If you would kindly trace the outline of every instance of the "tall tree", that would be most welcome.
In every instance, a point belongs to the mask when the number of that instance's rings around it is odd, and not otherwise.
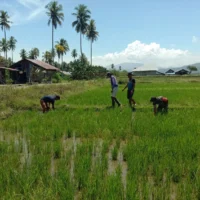
[[[48,22],[49,23],[47,24],[52,26],[52,49],[53,61],[54,59],[54,29],[56,29],[58,25],[62,26],[62,21],[64,21],[64,17],[63,8],[61,4],[57,4],[59,3],[57,1],[53,1],[48,4],[47,4],[45,8],[47,9],[46,15],[47,14],[49,18]]]
[[[60,57],[63,55],[64,51],[64,47],[59,44],[58,44],[56,45],[55,46],[56,51],[58,58],[58,62],[59,64]]]
[[[99,35],[99,34],[96,30],[96,25],[94,20],[92,19],[89,24],[87,32],[87,37],[89,41],[90,39],[91,43],[91,67],[92,65],[92,46],[93,42],[97,40]]]
[[[78,55],[76,49],[73,49],[71,53],[71,55],[74,59],[75,60]]]
[[[61,38],[60,41],[57,41],[57,44],[63,47],[63,49],[60,53],[62,54],[60,55],[62,60],[63,63],[63,55],[65,54],[70,50],[69,47],[68,43],[65,39]]]
[[[13,61],[13,51],[15,50],[17,41],[12,35],[9,40],[9,48],[12,52],[12,63]]]
[[[39,49],[38,48],[34,48],[30,50],[29,53],[29,58],[32,59],[37,59],[39,56]]]
[[[4,30],[4,38],[7,43],[6,36],[6,30],[9,30],[10,28],[10,24],[13,22],[9,21],[9,17],[10,18],[7,12],[2,10],[0,12],[0,25],[3,32]],[[7,49],[5,53],[6,61],[7,59]]]
[[[6,56],[6,52],[9,50],[9,45],[5,38],[1,38],[3,39],[0,41],[0,48],[3,53],[4,51],[4,56],[6,59],[7,60]]]
[[[188,66],[187,69],[190,70],[190,73],[191,75],[192,71],[198,71],[197,67],[195,66]]]
[[[52,64],[52,53],[50,51],[46,51],[44,52],[42,57],[44,62],[51,64]]]
[[[27,57],[27,53],[25,49],[23,49],[20,51],[20,55],[21,59],[26,59]]]
[[[88,23],[88,22],[90,18],[90,14],[91,14],[90,10],[88,10],[87,6],[83,5],[85,4],[80,4],[79,6],[75,7],[75,11],[77,12],[71,14],[76,17],[76,20],[72,23],[72,27],[75,27],[76,32],[79,33],[80,33],[80,49],[81,55],[83,54],[82,49],[82,35],[85,35],[87,31]]]

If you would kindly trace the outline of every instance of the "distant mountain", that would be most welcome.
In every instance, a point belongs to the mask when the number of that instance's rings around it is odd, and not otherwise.
[[[116,67],[114,68],[118,70],[119,68],[119,66],[121,66],[121,70],[131,71],[136,67],[140,67],[144,65],[141,63],[123,63],[114,65]],[[111,67],[111,65],[107,66],[108,69],[112,68]]]
[[[187,67],[189,66],[193,66],[197,67],[198,71],[193,71],[192,74],[200,73],[200,63],[196,63],[188,65],[187,65],[176,67],[168,67],[166,68],[158,67],[158,71],[164,73],[170,69],[175,70],[173,71],[177,71],[181,69],[185,69],[188,70]],[[131,71],[135,68],[143,67],[146,68],[146,66],[144,66],[144,64],[140,63],[131,63],[125,62],[127,63],[123,63],[114,65],[117,70],[119,69],[119,66],[121,66],[121,70]],[[111,65],[110,65],[106,67],[109,69],[111,69]],[[153,67],[152,68],[153,70]]]

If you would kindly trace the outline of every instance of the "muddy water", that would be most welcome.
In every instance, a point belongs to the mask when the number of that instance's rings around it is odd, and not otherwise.
[[[66,157],[65,156],[68,151],[70,151],[72,152],[71,156],[70,165],[70,169],[71,181],[74,182],[74,158],[76,154],[77,146],[77,145],[81,143],[81,142],[80,138],[76,138],[75,133],[74,133],[72,138],[68,138],[65,134],[61,139],[62,147],[62,151],[61,153],[62,157]],[[59,159],[55,159],[53,155],[53,151],[52,152],[51,162],[50,171],[51,175],[54,176],[57,170]],[[51,148],[53,149],[53,147]]]
[[[28,167],[31,165],[32,157],[32,153],[29,152],[30,140],[28,143],[27,140],[25,137],[25,136],[22,138],[21,139],[22,147],[22,151],[20,159],[21,164],[21,168],[22,170],[25,164],[27,168]],[[19,141],[15,140],[16,145],[17,143],[21,143]]]
[[[25,138],[27,137],[23,134],[18,133],[14,135],[12,134],[0,134],[0,141],[5,141],[9,143],[13,142],[14,148],[16,152],[20,153],[20,161],[21,165],[20,166],[21,170],[31,165],[31,163],[33,155],[30,151],[30,141]],[[117,160],[115,161],[112,160],[112,151],[117,142],[113,141],[111,145],[109,146],[109,150],[107,155],[108,157],[108,174],[109,174],[115,173],[117,167],[120,166],[121,168],[122,173],[121,178],[122,176],[122,182],[124,187],[124,191],[126,191],[127,183],[126,179],[127,175],[127,169],[128,171],[127,163],[123,161],[123,149],[127,143],[121,141],[120,146],[118,153]],[[75,185],[74,174],[74,167],[75,169],[74,162],[75,158],[77,149],[77,145],[81,144],[84,141],[79,138],[76,138],[76,136],[74,132],[72,138],[69,138],[65,135],[61,138],[62,149],[61,156],[64,158],[67,152],[71,151],[70,168],[70,175],[71,180]],[[93,144],[92,159],[92,171],[94,168],[96,163],[101,162],[103,154],[102,156],[101,151],[102,153],[103,140],[99,138],[95,139]],[[52,154],[50,162],[50,169],[49,169],[51,176],[54,176],[59,166],[58,164],[59,160],[60,159],[55,159],[54,160],[53,151]],[[81,199],[81,192],[77,192],[75,195],[74,199]],[[53,148],[53,143],[52,146]]]
[[[123,149],[126,145],[126,144],[123,140],[120,144],[120,148],[118,154],[118,162],[121,168],[122,174],[121,173],[122,181],[124,187],[125,195],[126,193],[127,181],[127,177],[128,167],[127,162],[124,161],[123,156]]]
[[[23,170],[23,168],[26,164],[26,167],[29,167],[31,164],[32,158],[32,154],[33,153],[29,152],[30,141],[27,141],[26,136],[17,132],[16,134],[2,133],[1,131],[0,137],[0,141],[5,142],[9,144],[13,144],[14,146],[14,150],[15,152],[20,154],[20,158],[19,159],[21,164],[20,165],[20,169]]]
[[[177,198],[177,193],[178,187],[177,189],[177,184],[173,183],[171,183],[170,186],[170,199],[172,200],[176,200]]]
[[[54,176],[56,172],[57,166],[57,160],[53,158],[55,157],[53,155],[51,158],[51,163],[50,172],[51,176]]]
[[[98,162],[96,161],[100,161],[101,163],[102,157],[101,151],[102,149],[103,141],[102,139],[98,139],[93,143],[92,158],[92,172],[94,168],[96,163]]]
[[[108,173],[109,175],[113,173],[115,173],[116,169],[118,165],[118,162],[117,161],[113,161],[112,158],[112,152],[114,148],[115,144],[115,141],[113,141],[113,143],[109,146],[108,157]]]
[[[154,194],[153,196],[154,190],[154,178],[152,174],[153,171],[152,166],[149,166],[148,173],[147,171],[147,176],[149,188],[149,200],[153,200],[154,198]]]
[[[127,174],[128,170],[127,161],[126,163],[123,159],[123,149],[126,145],[127,144],[123,141],[121,141],[119,151],[118,149],[118,153],[117,160],[115,161],[112,160],[112,151],[114,148],[116,144],[115,144],[116,142],[115,141],[110,145],[108,155],[108,174],[112,174],[116,172],[117,167],[120,166],[121,170],[121,179],[124,189],[124,195],[126,195],[127,182]],[[126,200],[126,196],[124,197]]]

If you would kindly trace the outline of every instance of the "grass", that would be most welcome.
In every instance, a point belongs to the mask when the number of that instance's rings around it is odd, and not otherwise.
[[[136,78],[137,83],[134,97],[137,103],[136,112],[132,112],[128,106],[125,92],[119,91],[125,86],[121,84],[118,94],[118,98],[123,104],[123,108],[109,109],[105,108],[111,105],[109,81],[74,82],[63,84],[25,87],[21,88],[5,87],[0,88],[2,93],[0,104],[1,109],[0,138],[0,172],[1,176],[0,183],[0,195],[2,199],[108,199],[199,199],[200,195],[199,161],[200,155],[200,122],[199,118],[200,108],[200,84],[197,77],[164,77],[165,81],[161,78],[154,77]],[[163,95],[169,97],[169,114],[154,116],[152,106],[149,101],[150,96]],[[61,95],[61,101],[56,102],[56,110],[42,114],[39,105],[39,98],[47,92],[52,93],[57,93]],[[119,160],[120,152],[124,158]],[[9,112],[8,116],[3,113]]]

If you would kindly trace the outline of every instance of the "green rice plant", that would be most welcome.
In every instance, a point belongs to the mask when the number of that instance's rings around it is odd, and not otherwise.
[[[118,138],[116,141],[116,146],[118,150],[120,147],[121,140]]]
[[[72,135],[72,130],[68,129],[67,132],[67,137],[70,138],[71,138],[73,134]]]
[[[200,195],[199,163],[200,151],[200,122],[199,118],[200,106],[200,81],[191,77],[161,77],[136,77],[137,84],[134,96],[137,103],[136,112],[131,112],[127,104],[126,94],[120,91],[123,86],[119,86],[118,98],[124,106],[120,109],[106,109],[110,102],[110,87],[109,82],[102,81],[86,82],[72,82],[64,84],[37,86],[20,88],[0,88],[1,95],[0,100],[0,118],[5,117],[0,124],[0,172],[1,176],[0,183],[0,195],[2,199],[74,199],[78,191],[83,199],[175,199],[179,200],[186,199],[199,199]],[[126,163],[128,168],[125,188],[122,182],[122,169],[117,169],[116,173],[108,175],[108,157],[114,140],[116,144],[111,152],[111,158],[117,159],[118,150],[122,148],[123,159]],[[38,100],[47,92],[62,94],[61,101],[56,102],[56,110],[42,114]],[[169,111],[167,115],[153,115],[152,105],[149,101],[150,96],[166,95],[169,99]],[[94,156],[93,154],[95,146],[101,146]],[[65,138],[68,146],[63,146],[63,138]],[[126,140],[126,146],[120,145]],[[101,140],[103,145],[98,145]]]
[[[79,191],[86,187],[89,176],[89,173],[91,169],[92,153],[92,143],[88,142],[82,145],[78,145],[77,147],[77,150],[75,160],[75,179],[77,183],[77,188]]]
[[[128,151],[126,147],[124,147],[122,151],[123,157],[123,161],[127,161]]]
[[[124,196],[123,185],[121,181],[121,172],[120,168],[117,168],[116,173],[112,175],[107,176],[105,181],[104,184],[105,182],[104,189],[105,187],[104,192],[102,196],[102,199],[124,199]]]
[[[55,144],[54,142],[53,155],[54,159],[57,159],[61,157],[61,148],[62,150],[60,142],[56,142]]]
[[[117,160],[118,150],[117,146],[115,145],[113,149],[112,150],[112,160],[116,161]]]

